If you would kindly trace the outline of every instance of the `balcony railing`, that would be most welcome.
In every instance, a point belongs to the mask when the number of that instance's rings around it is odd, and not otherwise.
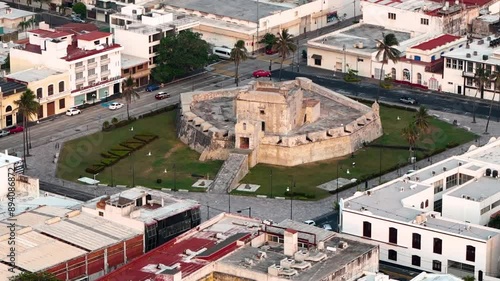
[[[110,75],[110,71],[108,70],[104,70],[106,71],[101,71],[101,77],[109,76]]]
[[[40,99],[40,103],[44,103],[53,101],[70,94],[70,91],[68,90],[61,92],[49,96],[45,96]]]
[[[88,63],[87,65],[88,69],[93,69],[97,67],[97,62],[91,62],[93,63]]]
[[[84,83],[83,82],[85,81],[85,77],[80,77],[82,78],[76,78],[76,82],[75,80],[76,84]]]
[[[82,66],[79,66],[75,68],[75,72],[83,72],[85,70],[85,66],[84,65],[80,65]]]
[[[93,74],[88,76],[88,81],[93,81],[97,79],[97,74]]]
[[[105,58],[107,59],[101,59],[100,63],[102,64],[100,65],[106,65],[110,63],[110,58]]]

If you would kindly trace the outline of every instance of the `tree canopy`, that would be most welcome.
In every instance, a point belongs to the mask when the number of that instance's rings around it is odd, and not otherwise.
[[[60,280],[58,279],[53,275],[49,273],[45,272],[34,273],[28,272],[24,272],[9,278],[9,281],[56,281]]]
[[[184,31],[174,35],[168,35],[160,41],[158,61],[155,62],[156,66],[153,70],[152,74],[153,78],[156,82],[166,82],[171,81],[188,73],[206,66],[209,61],[210,45],[202,39],[200,33],[194,33],[190,31]]]
[[[87,10],[85,3],[79,2],[75,4],[74,4],[72,8],[73,12],[79,15],[80,15],[81,19],[86,18]]]

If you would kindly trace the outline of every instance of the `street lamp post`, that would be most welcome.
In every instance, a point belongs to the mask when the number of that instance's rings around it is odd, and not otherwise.
[[[135,168],[134,157],[132,151],[131,153],[130,151],[129,156],[131,156],[132,161],[131,166],[132,164],[132,187],[135,187]],[[132,128],[131,126],[130,131],[133,132],[133,127]]]
[[[346,46],[344,43],[343,48],[344,60],[343,67],[343,71],[345,74],[346,70]]]
[[[105,93],[105,100],[107,103],[108,99],[108,91],[103,92]]]
[[[272,179],[273,175],[272,170],[270,170],[270,198],[273,198],[273,183]]]
[[[342,168],[341,165],[337,164],[337,172],[336,189],[336,200],[338,204],[339,200],[339,191],[338,193],[339,185],[339,169],[342,170],[343,170],[343,166]]]
[[[380,146],[379,155],[379,185],[381,184],[382,168],[382,152],[383,148],[381,147]]]
[[[291,182],[290,187],[287,187],[287,191],[290,195],[290,218],[292,221],[293,217],[293,187],[295,186],[295,182],[293,176]]]
[[[229,189],[228,194],[228,213],[231,213],[231,196],[230,192],[231,192]]]
[[[96,93],[92,94],[93,102],[93,104],[95,104],[96,94],[94,94]]]
[[[272,60],[270,60],[269,63],[269,71],[270,73],[269,78],[271,82],[272,79],[272,74],[271,76],[272,66]]]

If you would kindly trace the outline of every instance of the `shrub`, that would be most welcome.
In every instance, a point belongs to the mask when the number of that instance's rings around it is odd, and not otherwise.
[[[106,158],[112,158],[115,157],[107,153],[103,152],[100,153],[101,157]]]
[[[104,170],[105,166],[101,164],[95,164],[85,169],[87,170],[84,170],[88,173],[92,174],[96,174]]]
[[[162,180],[161,179],[157,179],[156,182],[157,184],[161,184],[162,182]]]
[[[103,165],[106,165],[104,166],[108,167],[115,164],[116,163],[121,159],[114,157],[116,158],[110,158],[104,159],[101,161]]]
[[[118,123],[118,120],[115,116],[114,118],[112,118],[111,122],[114,126],[115,125]]]
[[[109,121],[104,121],[102,127],[103,129],[107,129],[111,126],[110,125]]]
[[[302,50],[302,57],[303,59],[307,59],[307,51],[306,50]]]
[[[134,139],[139,140],[139,141],[148,143],[158,138],[158,136],[156,135],[140,134],[134,136]]]
[[[85,3],[79,2],[75,4],[74,4],[72,8],[73,12],[74,12],[79,15],[80,15],[81,18],[84,19],[86,18],[87,10]]]
[[[128,155],[132,151],[127,150],[117,149],[111,149],[109,152],[110,154],[115,155],[115,156],[120,158],[121,159]]]

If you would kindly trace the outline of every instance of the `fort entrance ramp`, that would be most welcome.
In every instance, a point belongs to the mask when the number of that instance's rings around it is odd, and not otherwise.
[[[238,182],[248,173],[248,155],[246,154],[233,152],[229,154],[229,157],[225,161],[221,168],[218,172],[212,185],[209,192],[216,193],[226,193],[237,187]]]

